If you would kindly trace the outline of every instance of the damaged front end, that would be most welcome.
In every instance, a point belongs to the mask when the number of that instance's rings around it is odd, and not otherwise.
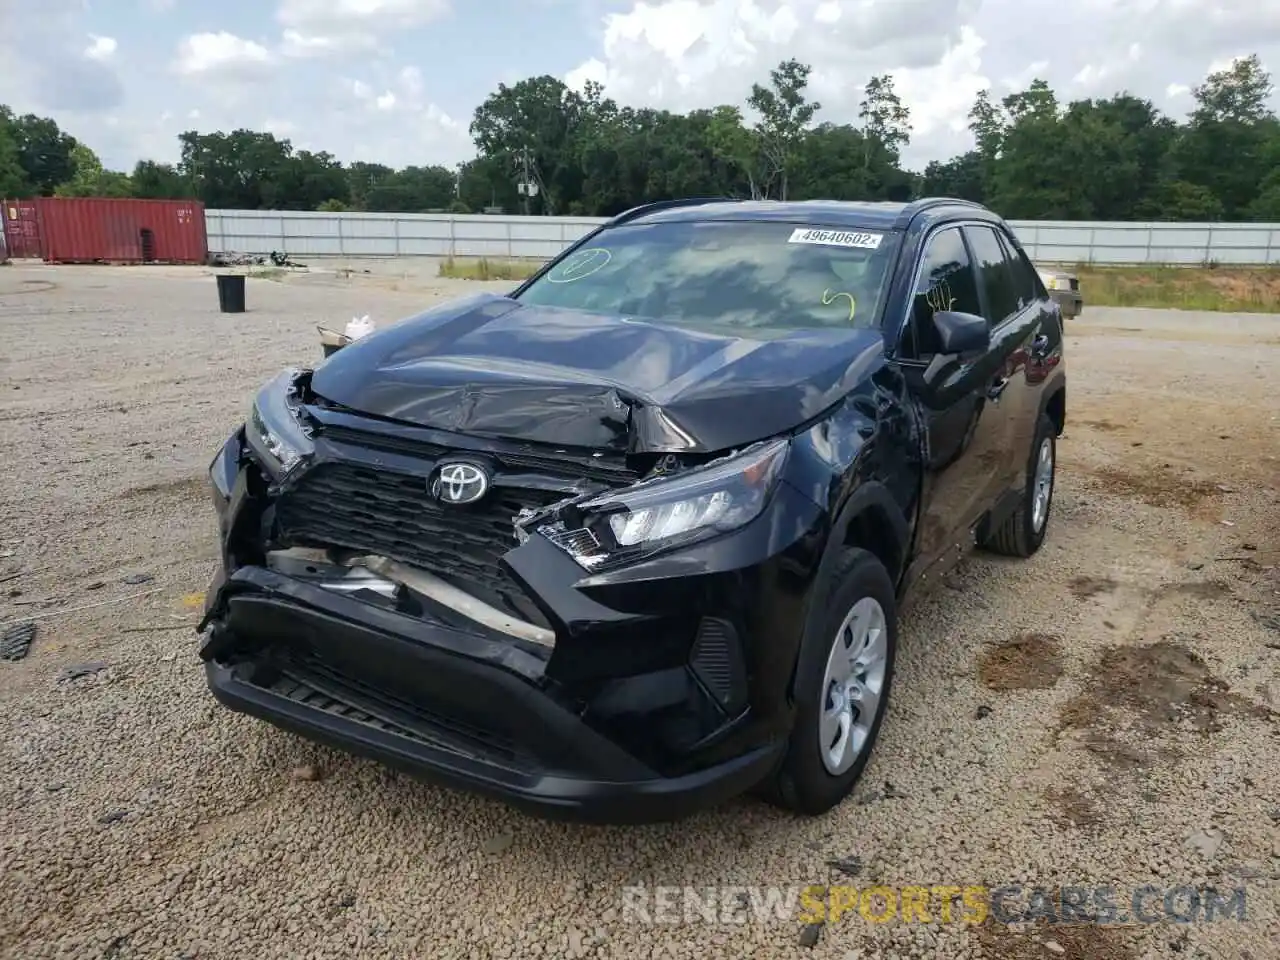
[[[259,393],[244,427],[223,446],[209,471],[222,539],[222,565],[207,596],[201,652],[212,691],[228,707],[446,783],[492,794],[545,813],[610,820],[663,819],[741,792],[765,776],[777,761],[788,724],[777,702],[761,702],[750,678],[785,661],[799,639],[797,622],[779,627],[778,611],[798,611],[802,585],[786,586],[797,542],[820,521],[817,508],[780,479],[789,455],[786,439],[753,444],[728,456],[625,453],[474,437],[360,414],[313,394],[309,370],[291,370]]]

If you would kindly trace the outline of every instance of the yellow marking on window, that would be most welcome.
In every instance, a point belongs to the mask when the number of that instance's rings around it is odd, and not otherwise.
[[[822,294],[822,301],[823,306],[833,304],[837,298],[843,297],[848,299],[849,303],[849,308],[848,319],[851,323],[854,317],[856,309],[856,301],[853,295],[847,292],[839,291],[834,293],[828,287]]]

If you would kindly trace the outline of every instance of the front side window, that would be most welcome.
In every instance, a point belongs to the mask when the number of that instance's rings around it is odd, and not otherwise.
[[[891,232],[761,221],[705,221],[623,225],[603,231],[560,261],[518,295],[522,303],[652,320],[753,337],[780,335],[799,329],[874,328],[900,238]]]
[[[1025,252],[1018,248],[1002,234],[1001,239],[1013,276],[1014,288],[1017,294],[1019,310],[1027,308],[1041,297],[1040,284],[1036,271]]]
[[[961,312],[982,315],[971,261],[959,227],[940,230],[928,240],[913,297],[909,338],[907,349],[914,358],[923,360],[933,356],[940,348],[937,330],[933,322],[933,315],[940,311]]]
[[[993,328],[1019,310],[1019,298],[1014,285],[1014,276],[1004,248],[994,230],[989,227],[968,227],[967,230],[974,258],[987,303],[986,317]]]

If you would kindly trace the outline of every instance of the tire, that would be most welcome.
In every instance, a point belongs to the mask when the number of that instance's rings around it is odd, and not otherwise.
[[[1045,539],[1051,513],[1056,474],[1056,430],[1049,416],[1042,414],[1038,421],[1035,437],[1029,454],[1024,493],[1017,508],[987,540],[983,546],[992,552],[1004,555],[1026,558],[1037,552]],[[1042,477],[1039,471],[1042,455],[1047,446],[1048,455],[1048,473],[1042,512],[1037,510],[1037,495]]]
[[[808,816],[820,815],[840,803],[851,791],[870,758],[886,709],[892,684],[897,636],[895,593],[891,577],[877,557],[864,549],[848,549],[839,557],[825,583],[815,584],[816,595],[827,599],[811,615],[817,618],[817,628],[806,633],[796,668],[796,714],[784,760],[775,776],[765,785],[764,796],[774,804]],[[846,735],[857,748],[840,754],[848,764],[831,763],[833,751],[823,750],[824,733],[833,730],[830,721],[823,725],[824,712],[833,705],[828,670],[836,645],[860,634],[860,624],[875,624],[878,610],[881,633],[873,640],[879,668],[863,675],[859,684],[864,700],[880,680],[875,707],[869,723],[863,724],[861,714],[851,716]],[[863,616],[847,631],[843,628],[856,609]],[[857,682],[859,675],[856,668],[851,679]],[[854,706],[856,700],[842,701]]]

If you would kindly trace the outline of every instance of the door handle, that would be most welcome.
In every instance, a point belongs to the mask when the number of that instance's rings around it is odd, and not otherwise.
[[[1031,347],[1031,353],[1034,358],[1038,359],[1042,359],[1049,353],[1050,343],[1048,336],[1044,334],[1040,334],[1033,339]]]

